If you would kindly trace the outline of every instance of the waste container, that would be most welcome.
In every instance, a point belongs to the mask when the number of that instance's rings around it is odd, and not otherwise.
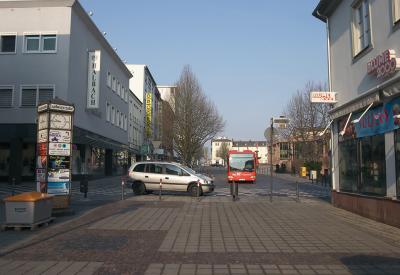
[[[305,167],[300,167],[300,176],[302,177],[306,177],[307,175],[307,168]]]
[[[34,224],[51,218],[52,210],[52,201],[53,195],[43,194],[39,192],[29,192],[13,196],[8,197],[4,199],[5,205],[5,212],[6,224]]]

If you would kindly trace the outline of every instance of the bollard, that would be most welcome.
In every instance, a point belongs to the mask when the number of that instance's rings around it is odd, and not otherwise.
[[[200,180],[197,180],[197,196],[199,199],[200,195]]]
[[[162,179],[160,179],[159,188],[159,199],[161,202],[162,198]]]
[[[238,182],[235,182],[235,200],[239,199],[238,198],[238,189],[239,187]]]
[[[14,176],[12,179],[12,196],[16,195],[15,194],[15,184],[16,180]]]
[[[296,183],[296,192],[297,202],[300,202],[299,193],[299,184],[297,180]]]
[[[270,202],[274,201],[273,200],[273,183],[272,174],[271,172],[271,177],[270,192]]]
[[[125,183],[124,179],[122,179],[121,186],[121,200],[124,200],[124,189]]]

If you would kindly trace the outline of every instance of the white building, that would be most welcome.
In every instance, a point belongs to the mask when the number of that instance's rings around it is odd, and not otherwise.
[[[130,89],[134,94],[143,104],[143,122],[144,128],[143,145],[141,153],[151,158],[155,150],[159,149],[161,142],[161,97],[156,82],[147,66],[148,65],[131,64],[126,66],[132,74],[129,84]]]
[[[241,152],[245,150],[249,150],[257,153],[259,160],[259,164],[267,164],[268,160],[268,149],[266,141],[253,141],[249,140],[251,141],[234,141],[232,145],[232,150],[236,150]]]
[[[225,165],[225,161],[223,157],[220,156],[219,152],[224,143],[225,143],[229,150],[231,149],[233,144],[233,140],[229,139],[225,137],[219,137],[217,138],[212,140],[211,143],[211,164],[214,165]]]
[[[332,200],[334,205],[395,226],[400,226],[400,115],[400,54],[400,0],[379,1],[367,0],[349,1],[321,0],[314,11],[313,15],[327,24],[329,86],[331,91],[338,92],[338,102],[330,113],[332,120],[332,181],[333,185]]]

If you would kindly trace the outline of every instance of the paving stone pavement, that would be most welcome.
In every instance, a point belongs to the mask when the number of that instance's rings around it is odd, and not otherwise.
[[[369,220],[343,210],[332,207],[329,203],[310,197],[303,197],[300,203],[287,196],[276,196],[271,203],[268,197],[258,196],[242,196],[239,201],[234,202],[227,196],[208,196],[196,198],[169,195],[163,196],[161,202],[156,194],[134,197],[99,207],[73,220],[38,232],[35,238],[14,249],[0,255],[0,274],[29,274],[33,271],[40,273],[57,274],[60,268],[66,274],[144,274],[148,275],[197,274],[400,274],[400,229]]]

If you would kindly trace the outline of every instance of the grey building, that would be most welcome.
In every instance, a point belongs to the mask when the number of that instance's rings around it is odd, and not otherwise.
[[[75,105],[74,130],[72,166],[74,175],[85,173],[98,176],[121,174],[126,166],[128,148],[128,120],[129,110],[128,106],[129,80],[132,75],[77,0],[37,0],[25,1],[0,1],[0,8],[0,176],[4,181],[14,176],[17,180],[34,178],[34,173],[36,154],[36,107],[39,102],[54,98],[59,98]]]
[[[335,0],[321,0],[312,14],[327,25],[329,89],[338,93],[338,102],[330,114],[333,121],[331,126],[332,138],[331,154],[332,160],[333,204],[368,217],[400,227],[400,80],[399,70],[400,66],[400,0],[375,1],[371,0],[345,1]]]
[[[141,154],[140,150],[143,143],[144,132],[143,111],[143,104],[131,90],[129,96],[129,117],[128,134],[128,138],[129,146],[131,150],[130,158],[132,163],[137,160],[141,160]]]

